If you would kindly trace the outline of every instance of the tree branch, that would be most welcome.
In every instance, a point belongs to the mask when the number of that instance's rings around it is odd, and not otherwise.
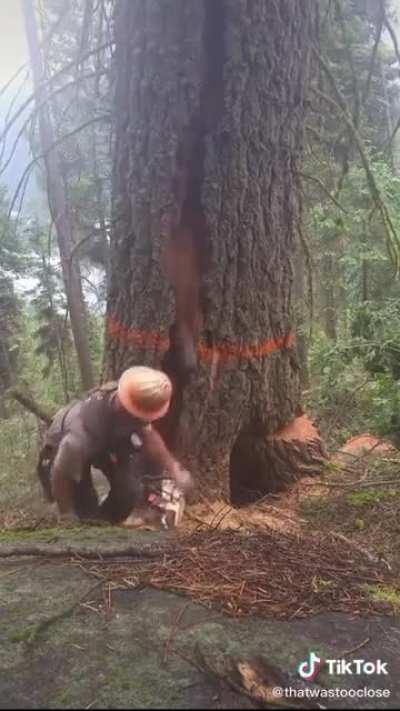
[[[384,19],[381,11],[379,21],[373,49],[371,55],[369,68],[367,80],[362,94],[361,103],[363,107],[369,94],[373,71],[374,71],[377,53],[378,48],[382,33]]]
[[[354,64],[351,48],[349,43],[340,0],[334,0],[336,11],[339,21],[342,36],[350,70],[354,97],[354,106],[352,114],[353,123],[357,128],[359,123],[360,109],[360,101],[359,88],[356,74]]]
[[[16,121],[35,98],[36,94],[40,94],[43,89],[49,84],[51,85],[57,79],[70,69],[74,68],[78,61],[81,62],[93,55],[111,46],[113,43],[107,42],[86,53],[81,57],[64,66],[58,71],[53,74],[50,78],[43,81],[35,92],[32,93],[23,103],[18,110],[5,126],[0,137],[2,139],[9,131]]]
[[[53,91],[51,94],[47,95],[45,100],[35,106],[35,107],[21,127],[15,139],[10,153],[5,163],[1,167],[0,172],[0,176],[2,175],[9,165],[16,151],[18,144],[30,123],[35,116],[37,116],[41,109],[49,103],[54,97],[72,87],[87,79],[94,78],[97,76],[97,72],[91,72],[90,74],[82,75]],[[7,134],[5,130],[0,135],[0,142],[4,140]],[[107,70],[101,71],[101,75],[107,74]]]
[[[14,193],[8,213],[8,218],[10,218],[19,194],[25,179],[32,169],[40,160],[44,158],[58,145],[69,138],[70,138],[94,123],[101,121],[109,120],[110,118],[109,114],[103,114],[87,121],[82,124],[53,142],[49,149],[35,157],[28,165],[25,169],[21,177]]]
[[[377,185],[361,138],[345,106],[341,106],[341,95],[337,87],[333,76],[322,58],[323,57],[319,57],[322,67],[327,71],[327,75],[331,78],[331,83],[338,101],[336,101],[329,96],[314,87],[311,90],[321,99],[322,99],[341,115],[353,139],[355,145],[359,153],[363,167],[365,171],[371,196],[377,207],[381,215],[384,228],[386,241],[388,252],[395,268],[396,275],[398,275],[400,267],[400,240],[392,221],[387,207],[381,197],[379,189]]]
[[[320,179],[314,176],[300,172],[298,173],[300,177],[315,182],[329,199],[343,212],[346,214],[350,214],[348,212],[335,197],[331,194],[329,190],[323,183]]]
[[[17,401],[26,409],[48,425],[50,425],[53,418],[45,409],[32,398],[32,396],[23,392],[17,388],[13,388],[7,391],[7,396]]]
[[[383,0],[379,0],[380,4],[380,10],[382,14],[383,23],[387,30],[391,38],[398,63],[400,64],[400,53],[399,46],[397,40],[396,34],[387,16],[385,6]]]

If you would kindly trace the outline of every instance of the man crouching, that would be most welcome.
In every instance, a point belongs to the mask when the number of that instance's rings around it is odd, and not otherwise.
[[[78,518],[98,518],[116,523],[125,519],[130,513],[142,494],[143,488],[139,478],[131,476],[135,449],[139,450],[136,464],[140,470],[140,459],[147,462],[156,478],[170,480],[185,497],[193,490],[192,476],[183,469],[167,448],[161,436],[151,424],[166,414],[169,408],[172,395],[172,386],[167,374],[141,365],[125,370],[117,383],[101,387],[91,392],[85,400],[75,402],[57,413],[47,432],[39,460],[38,473],[47,497],[57,503],[60,521]],[[99,508],[91,476],[91,465],[101,470],[110,482],[110,492]]]

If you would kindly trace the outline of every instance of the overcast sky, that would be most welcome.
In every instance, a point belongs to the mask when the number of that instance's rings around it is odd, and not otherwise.
[[[27,61],[27,49],[25,43],[22,14],[21,9],[20,0],[0,0],[0,87],[4,85],[20,66]],[[22,0],[29,3],[32,0]]]

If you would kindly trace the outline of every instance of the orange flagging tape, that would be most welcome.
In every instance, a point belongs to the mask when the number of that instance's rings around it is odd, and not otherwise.
[[[218,359],[225,361],[232,359],[250,359],[263,357],[277,350],[292,347],[294,342],[294,335],[291,330],[286,336],[276,339],[266,340],[262,342],[248,345],[226,344],[217,345],[210,347],[203,343],[198,344],[198,355],[201,360],[211,362],[217,353]],[[107,330],[109,335],[113,337],[140,348],[156,350],[164,352],[168,350],[169,346],[169,339],[161,336],[159,332],[146,331],[129,328],[124,326],[110,316],[107,320]]]

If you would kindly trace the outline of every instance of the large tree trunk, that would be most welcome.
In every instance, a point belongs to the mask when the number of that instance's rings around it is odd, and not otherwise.
[[[241,489],[256,489],[258,494],[277,489],[298,477],[305,470],[318,470],[323,454],[317,433],[311,426],[286,428],[300,413],[299,369],[294,357],[290,314],[293,253],[300,197],[295,176],[301,157],[310,50],[314,35],[314,0],[118,0],[116,23],[116,85],[115,110],[116,130],[111,279],[107,319],[107,375],[115,377],[128,365],[142,362],[162,366],[175,376],[176,398],[171,414],[160,427],[186,464],[196,472],[203,490],[239,501]],[[197,374],[187,385],[171,352],[167,353],[169,325],[174,322],[173,296],[161,269],[162,246],[179,225],[185,225],[188,209],[196,212],[200,227],[192,227],[202,266],[201,283],[203,320]]]
[[[94,377],[90,354],[86,306],[84,300],[79,265],[76,259],[72,258],[74,243],[65,189],[61,169],[59,152],[55,146],[55,137],[50,114],[49,106],[45,103],[48,98],[48,92],[39,43],[35,15],[34,2],[22,0],[22,6],[25,22],[25,27],[35,90],[35,100],[38,107],[38,118],[41,147],[45,163],[49,208],[56,230],[72,331],[80,369],[82,384],[85,389],[90,389],[94,384]]]

